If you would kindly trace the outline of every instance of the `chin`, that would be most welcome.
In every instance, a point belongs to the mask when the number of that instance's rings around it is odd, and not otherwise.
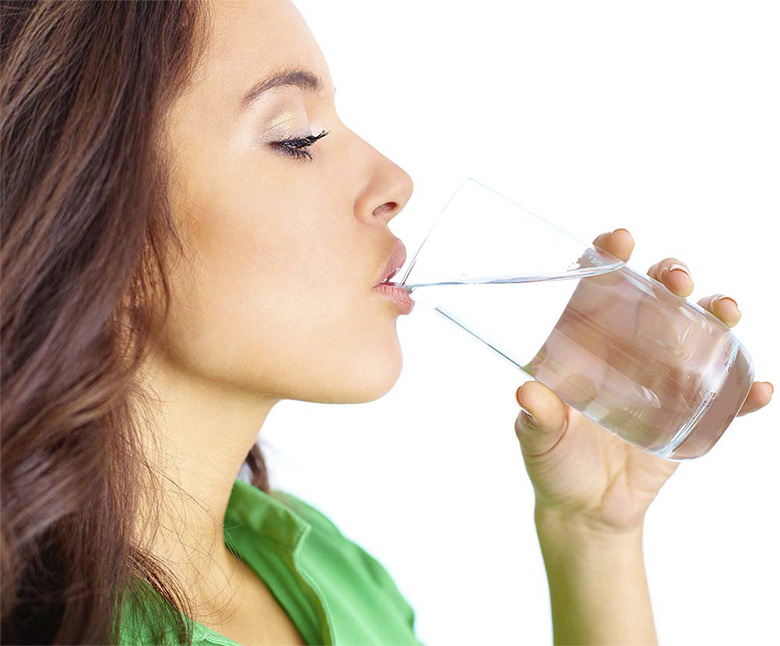
[[[399,379],[403,365],[403,360],[400,345],[396,337],[394,343],[386,345],[379,351],[375,347],[373,352],[367,352],[356,356],[346,365],[342,362],[341,368],[333,378],[325,393],[326,399],[317,399],[326,403],[365,403],[377,400],[389,392]]]

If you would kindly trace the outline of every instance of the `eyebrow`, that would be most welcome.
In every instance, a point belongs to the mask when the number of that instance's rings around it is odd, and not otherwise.
[[[308,70],[295,68],[297,69],[286,69],[276,73],[269,77],[256,83],[242,98],[240,104],[240,109],[245,110],[252,104],[265,92],[273,88],[281,86],[296,86],[306,91],[313,93],[318,93],[322,92],[324,88],[324,84],[321,78],[313,72]]]

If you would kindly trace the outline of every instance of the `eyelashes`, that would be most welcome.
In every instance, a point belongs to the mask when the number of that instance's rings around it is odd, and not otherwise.
[[[289,138],[275,142],[271,142],[273,147],[290,156],[296,159],[305,159],[312,160],[312,155],[306,148],[313,145],[315,142],[329,134],[329,131],[323,130],[319,135],[309,135],[305,137]]]

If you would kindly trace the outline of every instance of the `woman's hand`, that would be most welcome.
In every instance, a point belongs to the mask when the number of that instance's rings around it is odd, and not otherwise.
[[[529,381],[518,388],[517,399],[522,408],[515,425],[527,470],[535,490],[538,516],[546,514],[570,517],[592,529],[609,532],[634,530],[642,525],[645,512],[661,487],[680,463],[664,459],[632,446],[566,404],[548,387],[538,381]],[[693,283],[688,272],[676,269],[685,264],[674,258],[667,258],[650,267],[647,273],[676,295],[687,298],[693,291]],[[594,239],[594,245],[627,262],[633,250],[634,240],[626,229],[618,229]],[[739,322],[741,314],[734,300],[713,295],[699,299],[698,303],[731,328]],[[769,382],[754,382],[738,416],[753,412],[769,404],[774,389]]]

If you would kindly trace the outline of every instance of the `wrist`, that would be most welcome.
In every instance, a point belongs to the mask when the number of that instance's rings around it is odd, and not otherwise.
[[[600,525],[585,517],[556,510],[542,509],[535,510],[535,521],[539,543],[548,573],[556,577],[568,578],[591,570],[614,574],[622,569],[624,565],[643,561],[643,543],[642,526],[627,528],[618,530]]]
[[[656,636],[644,566],[642,542],[642,525],[616,529],[612,526],[604,526],[590,517],[555,509],[537,507],[535,514],[536,526],[549,585],[555,644],[658,644]]]
[[[604,522],[584,513],[574,512],[560,508],[553,508],[536,503],[534,514],[535,524],[540,540],[549,540],[553,541],[562,540],[573,543],[584,543],[609,546],[611,550],[615,545],[641,543],[643,528],[643,522],[629,524],[618,526]]]

